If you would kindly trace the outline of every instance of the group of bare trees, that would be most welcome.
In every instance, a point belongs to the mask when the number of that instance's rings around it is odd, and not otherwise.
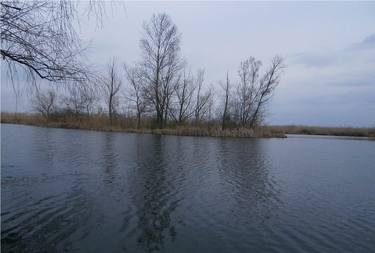
[[[49,118],[54,111],[55,113],[56,107],[56,95],[55,91],[50,89],[43,93],[39,92],[36,93],[35,98],[33,98],[33,104],[36,111],[37,111],[44,116],[44,117]]]
[[[231,121],[242,127],[247,127],[252,128],[261,123],[265,115],[265,106],[272,96],[274,90],[277,86],[280,80],[280,76],[284,67],[283,60],[280,56],[274,56],[270,65],[263,74],[260,74],[262,62],[251,57],[241,62],[238,71],[238,82],[236,86],[232,88],[228,75],[228,73],[225,85],[222,85],[225,93],[224,100],[224,108],[222,116],[222,127],[224,130],[226,121]]]
[[[37,87],[34,92],[32,103],[35,109],[48,119],[53,113],[58,114],[69,114],[76,117],[84,115],[89,116],[95,113],[103,113],[103,106],[104,106],[109,118],[110,125],[112,125],[115,115],[117,115],[121,97],[120,89],[122,85],[122,77],[120,76],[118,63],[114,57],[109,62],[105,73],[94,78],[86,79],[86,81],[78,81],[66,82],[64,86],[61,87],[51,86],[45,91]]]
[[[233,125],[241,127],[253,127],[261,122],[264,116],[265,107],[279,81],[283,63],[281,57],[275,57],[267,70],[261,74],[261,62],[252,57],[240,63],[238,74],[238,81],[231,81],[228,72],[222,85],[224,93],[222,98],[214,92],[213,86],[208,87],[205,82],[205,72],[202,68],[195,73],[191,71],[181,53],[181,34],[169,16],[165,13],[153,15],[150,21],[143,24],[143,36],[140,42],[141,59],[131,64],[121,64],[114,59],[110,59],[105,72],[94,75],[78,61],[82,49],[72,21],[76,14],[76,6],[70,1],[27,1],[15,0],[1,2],[1,57],[9,65],[9,69],[21,68],[32,76],[54,82],[58,81],[66,83],[61,93],[51,87],[46,92],[36,88],[33,104],[36,110],[48,118],[52,113],[60,110],[76,116],[98,113],[107,113],[110,125],[121,115],[120,105],[127,104],[128,117],[136,117],[137,127],[142,127],[142,118],[155,119],[156,127],[163,128],[170,122],[178,124],[193,123],[200,124],[206,121],[214,121],[221,122],[222,129]]]
[[[211,101],[213,98],[213,93],[211,89],[204,90],[204,70],[198,70],[197,74],[187,73],[185,68],[178,72],[175,81],[168,83],[162,83],[162,87],[157,89],[154,82],[150,83],[139,66],[125,66],[127,80],[129,85],[129,100],[135,109],[137,117],[137,125],[140,126],[141,118],[143,116],[151,117],[156,115],[156,123],[158,127],[164,127],[169,120],[179,124],[183,124],[189,121],[200,122],[208,118],[208,113],[213,104]]]
[[[63,90],[61,91],[54,86],[52,86],[45,90],[40,88],[35,89],[31,102],[34,109],[39,112],[47,119],[49,119],[59,113],[68,114],[72,116],[77,117],[84,115],[90,116],[96,111],[97,107],[98,96],[95,90],[91,86],[76,84],[72,84],[68,85],[65,85]]]
[[[71,113],[75,116],[79,116],[84,113],[90,115],[95,112],[95,108],[98,97],[95,90],[93,86],[87,85],[82,85],[78,83],[74,83],[67,86],[65,90],[66,94],[62,96],[62,103],[65,107],[65,110]]]
[[[155,115],[157,124],[161,129],[169,120],[182,124],[188,121],[193,122],[198,122],[211,119],[215,95],[213,89],[204,88],[204,70],[199,70],[196,75],[187,70],[187,65],[180,54],[180,45],[181,35],[167,14],[153,15],[150,22],[144,24],[144,36],[141,41],[142,61],[125,67],[127,80],[132,88],[132,100],[136,108],[138,126],[140,125],[142,114]],[[238,71],[238,80],[233,86],[227,72],[226,81],[222,85],[224,92],[222,110],[217,107],[215,120],[221,119],[222,130],[229,124],[237,126],[251,128],[261,123],[265,115],[265,106],[271,97],[280,79],[280,75],[284,67],[282,58],[276,55],[272,60],[271,65],[261,74],[261,62],[252,57],[241,62]],[[216,105],[221,104],[216,101]]]
[[[180,48],[181,35],[177,28],[168,15],[164,14],[153,15],[150,22],[143,24],[144,34],[140,44],[142,52],[142,59],[132,65],[126,65],[125,69],[127,80],[131,87],[131,96],[130,100],[134,103],[136,110],[138,126],[140,126],[141,116],[145,114],[150,115],[155,115],[157,127],[163,128],[168,121],[172,120],[178,123],[183,123],[195,116],[197,121],[203,119],[207,111],[208,102],[210,98],[210,92],[203,93],[204,71],[199,70],[196,77],[187,71],[187,66],[186,62],[181,55]]]

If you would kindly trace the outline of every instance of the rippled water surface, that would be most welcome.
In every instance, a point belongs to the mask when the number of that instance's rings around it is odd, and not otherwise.
[[[182,137],[82,131],[78,130],[50,129],[26,126],[1,124],[1,252],[216,252],[375,252],[375,142],[366,140],[347,140],[328,138],[248,139]]]

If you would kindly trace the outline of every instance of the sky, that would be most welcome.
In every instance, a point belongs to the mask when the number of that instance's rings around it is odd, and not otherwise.
[[[102,68],[114,55],[122,62],[132,63],[140,60],[139,40],[142,36],[142,24],[151,18],[153,13],[165,12],[170,16],[182,34],[181,52],[193,72],[201,68],[205,69],[206,76],[205,81],[206,85],[218,86],[218,82],[225,79],[227,70],[232,82],[237,82],[237,70],[241,61],[253,56],[263,62],[263,72],[274,55],[281,55],[285,60],[286,67],[273,97],[269,104],[266,123],[279,125],[290,124],[333,126],[350,126],[375,127],[375,2],[214,2],[125,2],[108,4],[102,27],[96,26],[94,20],[86,15],[81,15],[79,32],[84,40],[89,43],[89,50],[85,53],[88,61]],[[2,78],[1,91],[1,103],[2,111],[16,111],[13,88]],[[30,111],[29,98],[24,94],[19,97],[17,111]]]

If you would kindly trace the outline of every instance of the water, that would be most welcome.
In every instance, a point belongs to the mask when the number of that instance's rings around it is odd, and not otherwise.
[[[375,141],[329,138],[246,139],[182,137],[95,132],[75,130],[53,129],[1,124],[1,233],[2,252],[222,252],[375,252]]]

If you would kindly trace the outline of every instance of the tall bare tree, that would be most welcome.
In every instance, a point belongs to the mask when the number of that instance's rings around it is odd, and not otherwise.
[[[126,73],[126,77],[130,85],[131,90],[128,99],[135,104],[137,120],[137,128],[140,128],[141,124],[141,119],[142,115],[146,110],[147,104],[144,98],[144,86],[140,70],[138,66],[137,65],[131,66],[124,65],[125,73]]]
[[[274,90],[278,84],[280,79],[280,75],[284,67],[282,58],[276,55],[272,60],[271,65],[261,77],[260,72],[260,68],[262,63],[253,57],[241,62],[238,72],[239,80],[232,102],[234,110],[232,118],[235,122],[243,127],[249,127],[251,128],[258,124],[260,124],[264,117],[265,107],[266,104],[272,96]]]
[[[194,81],[195,81],[196,93],[196,99],[195,103],[194,112],[195,121],[197,122],[203,119],[209,111],[209,105],[212,94],[212,90],[210,89],[203,93],[203,87],[205,71],[202,69],[197,71],[197,75]]]
[[[279,83],[280,81],[280,76],[284,67],[283,60],[280,56],[276,56],[272,59],[271,64],[266,72],[263,76],[259,81],[259,86],[256,92],[255,97],[255,103],[254,110],[251,116],[250,127],[254,127],[258,122],[259,124],[263,117],[262,113],[264,112],[264,107],[273,95],[273,92]]]
[[[181,36],[168,14],[162,13],[161,14],[153,15],[151,19],[148,23],[143,24],[144,34],[140,44],[143,58],[141,64],[143,78],[147,81],[145,93],[146,97],[153,105],[155,109],[157,123],[159,127],[163,127],[167,117],[172,95],[174,91],[173,86],[176,82],[177,77],[182,65],[182,60],[180,56],[180,40]]]
[[[236,116],[241,126],[245,127],[251,119],[252,113],[255,109],[255,98],[256,98],[259,73],[261,62],[254,59],[254,57],[250,57],[250,58],[240,63],[240,67],[238,73],[240,80],[236,90],[235,109],[236,107]]]
[[[118,72],[118,66],[117,61],[114,57],[107,66],[107,76],[105,76],[102,82],[103,82],[103,88],[102,90],[105,97],[105,101],[107,105],[110,124],[112,127],[113,123],[113,117],[119,104],[119,93],[122,82]]]

